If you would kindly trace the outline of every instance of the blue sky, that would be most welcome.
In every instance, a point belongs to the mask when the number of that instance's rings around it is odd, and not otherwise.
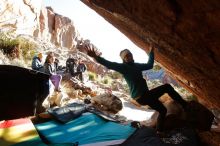
[[[135,62],[147,62],[148,58],[147,54],[142,50],[135,45],[125,36],[113,26],[100,16],[94,11],[78,0],[44,0],[44,5],[47,6],[51,6],[54,10],[57,13],[70,18],[71,19],[81,35],[84,39],[88,39],[101,50],[102,54],[103,57],[111,61],[120,62],[121,62],[121,60],[119,56],[119,54],[121,50],[126,48],[130,50],[133,54]]]

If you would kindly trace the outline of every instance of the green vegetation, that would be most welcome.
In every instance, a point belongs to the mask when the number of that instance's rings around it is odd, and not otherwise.
[[[104,84],[111,84],[112,80],[111,77],[107,76],[106,77],[105,76],[103,80],[100,81]]]
[[[93,72],[89,71],[88,70],[88,74],[89,80],[94,81],[96,81],[98,83],[107,85],[111,85],[112,83],[112,78],[110,76],[106,75],[103,77],[102,77],[99,75]]]
[[[111,78],[114,79],[121,79],[122,77],[122,75],[120,73],[113,71],[110,75]]]
[[[153,71],[158,71],[162,68],[160,66],[156,64],[155,66],[154,64]]]
[[[186,100],[189,101],[198,101],[197,97],[194,95],[190,95],[186,97]]]
[[[3,53],[7,55],[11,54],[13,49],[14,49],[14,47],[19,45],[19,41],[16,39],[12,39],[6,36],[6,34],[1,33],[0,36],[0,48],[3,52]]]
[[[36,52],[35,48],[38,46],[34,43],[24,38],[20,37],[18,37],[14,38],[9,36],[4,33],[0,33],[0,50],[2,50],[4,54],[8,56],[9,58],[13,59],[22,57],[26,61],[31,60],[34,55]]]
[[[109,82],[110,81],[106,78],[102,81],[104,84],[108,84]]]
[[[130,91],[128,86],[125,82],[125,84],[123,84],[125,92],[129,93]]]
[[[24,38],[20,38],[22,37],[16,39],[20,40],[19,41],[21,48],[22,52],[22,56],[23,56],[25,60],[31,60],[36,53],[37,53],[35,49],[36,49],[37,45],[35,43],[31,42],[28,40]]]
[[[97,74],[93,72],[90,72],[88,71],[89,80],[94,81],[97,79]]]

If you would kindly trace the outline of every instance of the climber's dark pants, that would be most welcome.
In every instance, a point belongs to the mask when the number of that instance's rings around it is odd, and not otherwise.
[[[142,105],[148,105],[153,109],[159,112],[159,115],[157,121],[157,127],[156,127],[158,131],[163,131],[163,127],[165,118],[166,116],[167,110],[163,104],[158,100],[163,94],[168,93],[168,94],[172,99],[176,101],[180,104],[181,104],[183,108],[185,108],[187,103],[186,101],[182,99],[182,98],[174,89],[170,84],[165,84],[161,86],[160,86],[148,91],[142,96],[138,99],[137,100],[138,103]]]

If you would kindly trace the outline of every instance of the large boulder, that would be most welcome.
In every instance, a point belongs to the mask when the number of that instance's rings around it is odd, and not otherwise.
[[[195,101],[193,101],[189,102],[185,110],[177,103],[173,101],[166,103],[165,104],[167,108],[167,115],[165,123],[165,130],[169,130],[177,128],[181,128],[186,127],[196,129],[200,131],[208,131],[210,130],[213,123],[214,117],[213,113],[205,107],[199,103]]]
[[[49,75],[43,73],[28,69],[20,67],[8,65],[0,65],[1,94],[0,99],[1,100],[0,105],[0,110],[1,112],[0,117],[0,121],[3,120],[20,118],[30,116],[34,116],[35,113],[39,113],[44,111],[44,108],[42,107],[42,103],[49,93],[49,87],[48,83],[49,79]]]
[[[77,40],[81,37],[71,19],[58,14],[54,12],[52,8],[48,7],[44,7],[43,0],[0,0],[0,23],[1,31],[9,32],[18,35],[28,35],[50,42],[54,44],[58,47],[65,47],[76,51]]]
[[[39,25],[39,21],[40,11],[42,7],[42,0],[1,0],[0,3],[0,18],[1,22],[0,23],[1,31],[7,31],[14,32],[18,34],[33,34],[36,29],[37,29]]]
[[[122,101],[116,96],[110,93],[106,93],[104,94],[100,94],[102,95],[95,96],[91,98],[91,101],[93,105],[94,106],[98,109],[102,111],[104,111],[115,114],[119,112],[121,109],[122,111],[123,106]]]
[[[219,101],[220,93],[219,87],[220,77],[220,48],[219,50],[220,42],[220,0],[211,0],[207,1],[203,0],[192,1],[176,0],[115,0],[80,0],[94,10],[123,33],[138,46],[147,52],[151,43],[157,48],[155,51],[156,59],[162,66],[166,68],[179,83],[183,85],[200,98],[198,99],[209,107],[220,107],[220,99]]]

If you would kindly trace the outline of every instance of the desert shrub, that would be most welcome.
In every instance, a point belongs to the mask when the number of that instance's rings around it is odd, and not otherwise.
[[[25,60],[31,60],[36,53],[36,50],[37,44],[28,40],[24,38],[18,37],[20,38],[17,38],[19,41],[21,48],[22,56],[23,56]]]
[[[130,93],[130,92],[129,88],[127,84],[123,84],[124,90],[125,92]]]
[[[198,101],[197,97],[194,95],[188,95],[186,98],[187,101]]]
[[[153,71],[158,71],[162,68],[160,66],[156,64],[155,66],[154,64]]]
[[[97,75],[96,74],[92,72],[88,72],[89,80],[95,81],[97,79]]]
[[[118,85],[115,83],[111,84],[112,91],[113,90],[118,90]]]
[[[28,40],[21,37],[14,38],[9,36],[10,35],[3,34],[5,33],[0,33],[0,48],[6,56],[7,55],[10,59],[19,58],[22,54],[22,58],[23,56],[24,60],[28,60],[32,59],[32,58],[36,52],[35,49],[37,45],[34,43]]]
[[[153,80],[150,80],[147,82],[149,89],[152,89],[157,87],[163,84],[162,83],[160,80],[156,79]]]
[[[112,79],[121,79],[122,77],[122,75],[120,73],[113,71],[110,76]]]
[[[112,81],[110,77],[106,76],[101,82],[104,84],[111,84]]]
[[[13,57],[13,56],[16,52],[18,57],[20,55],[18,51],[17,53],[14,48],[17,46],[19,46],[19,40],[8,37],[6,34],[2,33],[0,35],[0,48],[3,52],[5,55]]]
[[[106,77],[103,81],[104,84],[108,84],[109,82],[109,81]]]

